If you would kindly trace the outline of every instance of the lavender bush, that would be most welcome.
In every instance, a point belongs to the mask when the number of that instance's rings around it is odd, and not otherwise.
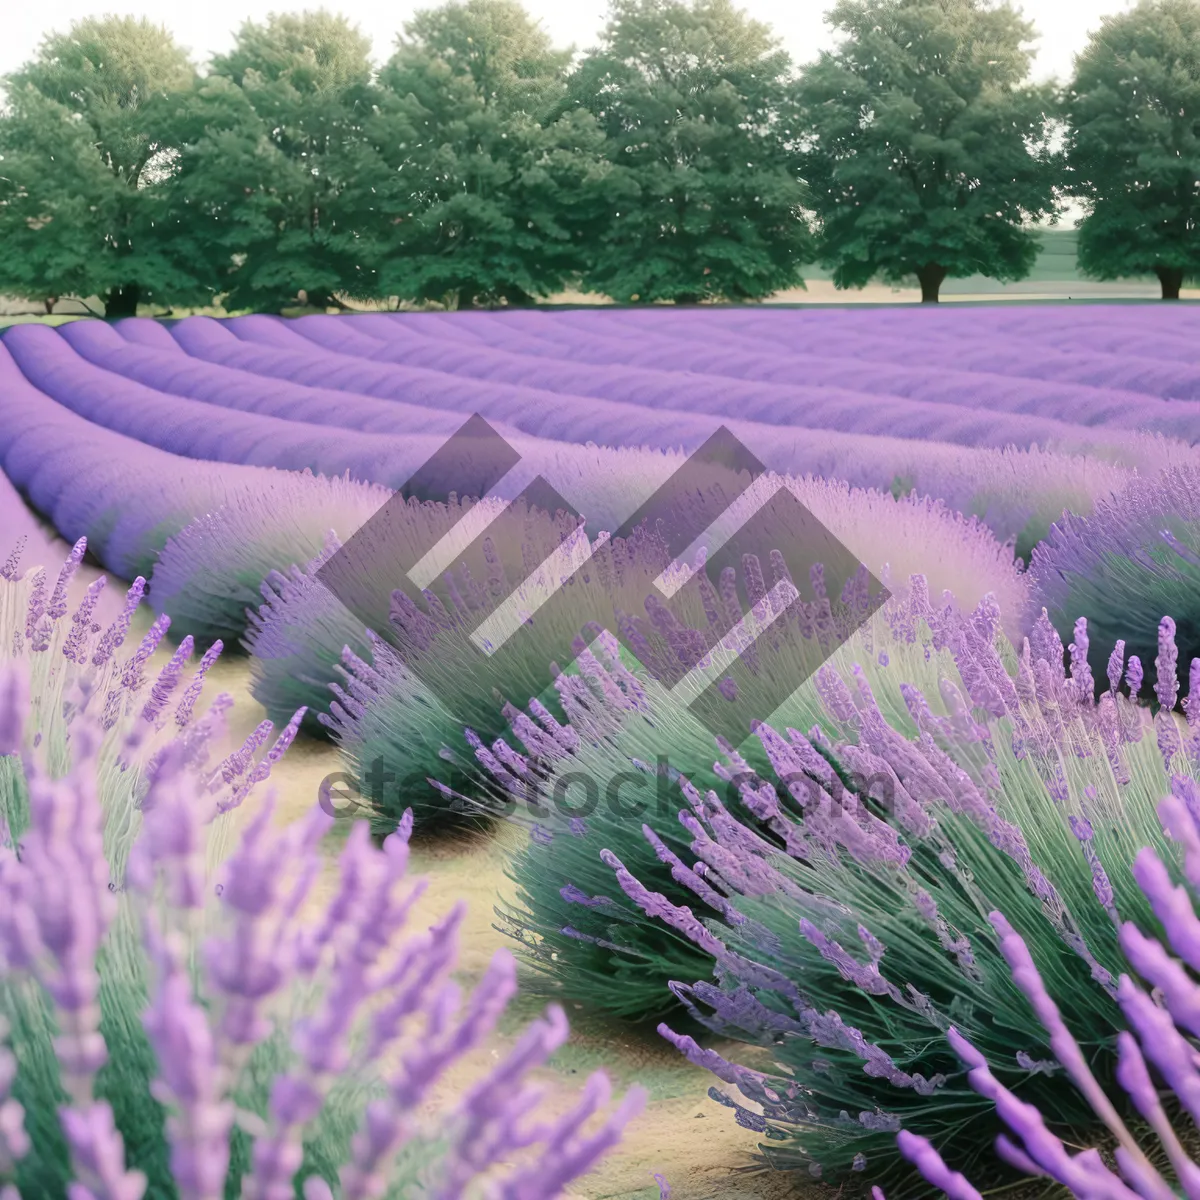
[[[68,620],[60,599],[83,550],[78,547],[48,598],[45,572],[0,580],[0,814],[0,1015],[10,1048],[0,1047],[0,1186],[7,1197],[259,1197],[460,1196],[485,1180],[502,1196],[553,1198],[612,1146],[644,1097],[635,1089],[597,1126],[610,1089],[601,1072],[589,1078],[574,1109],[543,1121],[533,1111],[542,1094],[527,1078],[566,1039],[566,1020],[556,1007],[530,1026],[507,1056],[443,1113],[430,1110],[430,1091],[447,1070],[492,1030],[515,989],[514,963],[500,952],[468,998],[451,981],[461,907],[416,937],[400,935],[422,887],[405,883],[409,820],[377,850],[361,824],[346,843],[326,902],[314,891],[323,872],[319,843],[331,820],[318,808],[286,827],[273,820],[273,801],[252,799],[297,729],[299,714],[264,755],[271,724],[262,724],[239,750],[214,762],[229,697],[197,709],[212,651],[185,682],[189,640],[155,673],[149,661],[169,622],[161,616],[130,658],[119,655],[143,585],[137,581],[117,626],[101,630],[86,603]]]
[[[509,874],[517,888],[516,903],[500,908],[503,929],[522,944],[526,955],[568,997],[593,1003],[616,1015],[634,1018],[660,1016],[679,1007],[669,981],[711,971],[708,947],[695,945],[682,928],[649,919],[638,903],[612,887],[612,874],[599,851],[616,851],[634,874],[675,905],[694,903],[695,877],[680,864],[689,853],[690,834],[676,824],[681,774],[701,789],[727,789],[728,769],[715,761],[713,736],[643,671],[631,679],[614,638],[593,629],[590,647],[580,640],[579,677],[565,676],[557,681],[562,706],[570,715],[568,731],[557,738],[570,752],[550,755],[551,769],[544,775],[514,769],[541,754],[543,712],[535,707],[513,720],[513,746],[492,745],[490,753],[477,751],[495,790],[491,804],[528,827],[531,836],[510,862]],[[804,678],[815,666],[804,654],[818,639],[790,629],[754,663],[767,691],[774,683]],[[748,563],[744,602],[732,577],[722,580],[722,601],[736,608],[731,619],[754,620],[755,579],[763,570],[756,560]],[[797,721],[809,725],[821,714],[810,688],[800,688],[786,706]],[[852,639],[850,647],[875,646],[886,660],[888,639],[869,627],[864,639]],[[699,896],[717,914],[729,916],[727,900],[709,888]],[[743,749],[758,770],[769,772],[769,759],[752,745]],[[919,660],[918,682],[936,682],[937,664]],[[565,781],[571,774],[592,781],[593,798]],[[740,817],[758,823],[735,791],[729,801]],[[817,645],[817,662],[828,651]]]
[[[528,656],[502,673],[467,640],[477,624],[513,595],[518,608],[532,610],[564,584],[561,569],[545,563],[568,539],[582,551],[589,539],[573,517],[519,506],[506,521],[504,534],[484,541],[489,578],[476,581],[463,566],[447,572],[449,603],[437,602],[426,616],[401,592],[394,593],[389,626],[403,653],[373,634],[368,635],[373,659],[370,665],[349,649],[342,653],[344,686],[335,684],[329,715],[321,715],[354,772],[357,791],[370,802],[372,823],[379,833],[391,830],[405,808],[414,807],[419,824],[431,825],[478,813],[469,804],[472,782],[480,774],[475,747],[487,745],[508,727],[513,699],[539,695],[546,654],[539,647],[569,642],[590,616],[590,609],[574,620],[565,609],[553,605],[537,618],[543,636],[532,641]],[[603,581],[617,618],[637,609],[671,559],[661,539],[641,532],[631,539],[598,540],[584,572]],[[515,591],[507,577],[509,572],[528,575]],[[552,730],[559,722],[546,710]],[[420,668],[419,679],[406,663]],[[552,692],[541,698],[554,704]]]
[[[331,479],[304,473],[281,472],[265,486],[235,498],[213,512],[199,516],[167,541],[152,570],[148,598],[155,611],[169,615],[176,634],[190,634],[204,648],[219,639],[233,646],[247,629],[248,615],[262,602],[261,586],[270,573],[308,562],[322,550],[331,535],[347,539],[379,510],[392,494],[385,488],[358,483],[345,476]]]
[[[660,1016],[677,1005],[666,985],[674,978],[691,978],[704,959],[681,932],[648,921],[635,903],[612,893],[610,874],[597,853],[602,846],[620,853],[637,875],[680,904],[690,896],[665,854],[687,854],[687,837],[672,825],[677,793],[673,780],[681,770],[699,786],[723,786],[712,770],[713,740],[697,723],[656,717],[648,722],[610,686],[594,690],[606,667],[586,659],[590,691],[571,678],[559,682],[576,714],[570,724],[581,748],[557,773],[581,772],[599,782],[600,797],[582,823],[531,821],[534,835],[509,865],[518,895],[516,907],[502,909],[503,927],[522,942],[531,961],[545,969],[566,994],[626,1017]],[[1019,628],[1026,601],[1023,581],[1007,552],[979,525],[928,501],[908,497],[898,502],[874,492],[806,478],[785,483],[814,515],[844,538],[860,559],[882,564],[880,574],[891,581],[896,566],[906,573],[924,566],[939,584],[944,604],[957,605],[948,588],[971,603],[990,591],[1004,596],[1014,616],[1007,628]],[[538,721],[526,717],[490,774],[505,800],[517,793],[516,816],[528,815],[526,779],[513,776],[512,761],[540,754]],[[774,682],[807,678],[825,652],[805,662],[791,652],[812,642],[792,629],[762,655],[763,694],[776,694]],[[731,623],[750,616],[760,591],[755,581],[780,566],[747,559],[741,590],[730,572],[715,610],[735,605]],[[637,806],[658,816],[662,845],[643,840]],[[607,723],[623,708],[616,754]],[[611,647],[600,642],[595,651],[608,665],[616,664]],[[588,803],[578,789],[562,801],[576,807]],[[497,759],[477,750],[480,762],[492,768]],[[925,667],[923,681],[936,687],[936,676]],[[632,768],[635,773],[619,786],[611,782]],[[550,777],[542,790],[552,796],[556,780]],[[761,754],[755,764],[764,771],[770,764]],[[616,786],[615,801],[605,790]]]
[[[368,679],[374,656],[370,633],[317,577],[320,568],[341,548],[341,541],[332,530],[319,552],[299,566],[267,572],[260,585],[259,608],[247,610],[247,626],[243,643],[251,657],[251,692],[274,721],[302,706],[307,708],[306,725],[310,732],[331,733],[328,713],[335,696],[331,684],[340,692],[348,663],[364,665],[359,669]],[[407,550],[414,559],[422,556],[416,550],[439,542],[474,506],[473,502],[454,499],[450,504],[409,503],[388,528],[389,553]],[[545,552],[557,541],[557,528],[549,518],[539,516],[533,536]],[[387,629],[392,609],[386,586],[379,585],[381,604],[372,629]],[[495,517],[504,507],[497,502],[485,501],[486,511]],[[345,738],[344,746],[357,745],[358,723]],[[388,757],[389,767],[402,752],[403,741]]]
[[[1145,664],[1146,683],[1156,683],[1154,630],[1159,614],[1172,613],[1184,663],[1200,653],[1200,467],[1167,469],[1152,479],[1135,478],[1119,496],[1100,502],[1091,517],[1065,516],[1052,528],[1049,538],[1035,551],[1031,565],[1038,603],[1045,606],[1056,627],[1065,638],[1075,617],[1085,616],[1093,633],[1092,669],[1099,675],[1105,648],[1120,640]]]
[[[1186,1147],[1200,1118],[1196,1057],[1190,1039],[1200,1035],[1196,1014],[1200,989],[1187,970],[1200,971],[1194,891],[1173,884],[1173,872],[1152,849],[1142,849],[1134,859],[1133,874],[1165,932],[1166,944],[1127,921],[1120,926],[1121,947],[1143,985],[1124,973],[1117,984],[1118,1001],[1129,1029],[1118,1034],[1116,1080],[1125,1094],[1121,1105],[1135,1111],[1159,1145],[1152,1150],[1121,1118],[1050,993],[1027,944],[999,912],[988,914],[1006,963],[1049,1038],[1057,1065],[1086,1099],[1115,1149],[1116,1173],[1094,1147],[1073,1153],[1055,1131],[1057,1114],[1048,1117],[1004,1086],[979,1050],[953,1026],[947,1030],[947,1039],[966,1070],[972,1089],[994,1105],[1007,1130],[996,1138],[996,1156],[1017,1170],[1058,1183],[1081,1200],[1100,1195],[1127,1199],[1200,1195],[1200,1167]],[[1158,806],[1163,826],[1184,851],[1184,874],[1191,889],[1200,889],[1200,794],[1182,778],[1175,779],[1173,793]],[[928,1182],[956,1200],[982,1200],[979,1192],[949,1165],[929,1139],[905,1130],[898,1133],[898,1148]],[[1150,1071],[1168,1086],[1166,1100]],[[874,1200],[884,1200],[884,1192],[875,1186]]]
[[[1049,1066],[1047,1040],[1030,1029],[1028,1010],[982,917],[997,907],[1012,915],[1054,971],[1047,983],[1059,998],[1068,997],[1099,1075],[1112,1078],[1120,1019],[1113,980],[1127,968],[1113,919],[1150,920],[1151,914],[1129,871],[1132,846],[1165,847],[1153,805],[1175,776],[1191,781],[1200,767],[1200,740],[1164,712],[1156,720],[1116,690],[1126,667],[1119,647],[1109,665],[1109,689],[1097,702],[1087,661],[1087,623],[1077,627],[1068,676],[1057,634],[1043,619],[1019,653],[999,635],[999,613],[986,601],[972,615],[931,607],[919,579],[904,598],[889,606],[868,639],[855,639],[736,754],[726,745],[717,761],[685,714],[648,680],[645,717],[620,714],[569,766],[603,782],[667,752],[688,805],[677,819],[588,819],[586,830],[549,826],[513,868],[522,892],[511,919],[534,944],[534,958],[573,995],[588,987],[588,974],[619,976],[622,992],[655,982],[678,960],[703,951],[705,971],[677,974],[670,988],[690,1019],[720,1036],[763,1048],[752,1067],[730,1063],[664,1024],[660,1029],[690,1058],[742,1094],[711,1093],[763,1135],[766,1161],[825,1177],[887,1174],[896,1167],[895,1131],[902,1125],[969,1161],[990,1113],[985,1102],[961,1084],[941,1034],[954,1022],[986,1054],[1012,1089],[1083,1128],[1093,1120],[1087,1107]],[[1164,670],[1176,654],[1170,620],[1163,623],[1159,660]]]

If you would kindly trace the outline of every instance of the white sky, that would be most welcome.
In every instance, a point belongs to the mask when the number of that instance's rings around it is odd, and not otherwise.
[[[0,75],[12,71],[34,54],[42,37],[51,30],[65,30],[75,19],[107,12],[143,16],[165,24],[199,61],[230,46],[234,29],[244,20],[262,20],[270,12],[320,7],[320,0],[157,0],[46,0],[42,3],[8,0],[0,26]],[[1019,5],[1041,33],[1034,70],[1038,79],[1069,76],[1073,59],[1103,15],[1126,11],[1132,0],[1024,0]],[[822,17],[832,0],[740,0],[751,17],[770,23],[796,61],[803,63],[833,42]],[[607,0],[524,0],[527,8],[559,45],[584,48],[593,43],[604,22]],[[377,60],[388,57],[397,30],[417,8],[431,7],[433,0],[325,0],[325,6],[345,14],[372,38]]]

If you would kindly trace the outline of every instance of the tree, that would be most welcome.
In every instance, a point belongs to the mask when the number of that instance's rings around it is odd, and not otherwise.
[[[570,80],[573,102],[594,114],[606,134],[606,153],[611,166],[601,206],[592,216],[590,262],[582,280],[585,287],[622,300],[694,302],[704,299],[755,300],[800,282],[799,266],[812,257],[811,235],[803,214],[806,191],[799,180],[793,114],[788,102],[790,62],[765,25],[749,20],[727,0],[615,0],[601,46],[583,61]]]
[[[196,76],[192,64],[166,31],[142,19],[107,17],[81,20],[66,34],[53,34],[44,41],[37,58],[7,78],[8,108],[0,118],[0,292],[41,300],[64,295],[103,297],[107,317],[135,315],[138,301],[186,299],[196,293],[196,279],[164,252],[161,224],[165,183],[173,173],[177,151],[169,136],[172,108]]]
[[[1064,103],[1069,127],[1066,150],[1072,190],[1088,207],[1078,231],[1078,261],[1084,273],[1103,280],[1154,273],[1160,280],[1163,299],[1177,299],[1185,278],[1200,276],[1200,5],[1194,0],[1142,0],[1132,11],[1106,18],[1077,59],[1075,73]]]
[[[222,295],[228,308],[278,309],[302,298],[319,308],[338,303],[337,294],[373,295],[374,270],[364,263],[356,230],[345,219],[342,197],[361,164],[362,123],[375,108],[368,40],[343,18],[321,11],[270,16],[265,25],[243,24],[231,53],[214,58],[211,71],[178,116],[182,152],[171,193],[175,252],[205,265],[213,293]]]
[[[936,302],[943,280],[977,274],[1004,280],[1024,279],[1036,259],[1038,242],[1030,221],[1055,212],[1056,160],[1046,145],[1054,100],[1049,88],[1026,86],[1033,29],[1005,4],[994,8],[988,0],[839,0],[826,20],[847,36],[836,51],[824,53],[803,75],[796,89],[807,140],[805,172],[821,227],[819,261],[832,270],[836,287],[862,287],[877,277],[894,284],[916,275],[924,302]]]
[[[527,303],[565,287],[580,272],[582,232],[580,216],[605,169],[600,151],[602,135],[588,114],[559,109],[565,91],[564,72],[572,52],[553,49],[548,37],[515,0],[469,0],[422,12],[407,24],[393,56],[380,72],[378,110],[364,128],[374,165],[362,164],[355,219],[379,265],[379,292],[411,301],[438,301],[450,307]]]

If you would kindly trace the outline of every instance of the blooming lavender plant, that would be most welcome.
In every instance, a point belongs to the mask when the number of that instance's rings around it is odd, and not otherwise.
[[[319,719],[335,698],[329,685],[341,683],[345,674],[346,650],[369,667],[374,656],[367,629],[318,578],[318,572],[342,546],[342,540],[331,530],[318,554],[302,564],[268,572],[260,586],[260,607],[246,612],[247,624],[243,644],[251,656],[251,692],[275,721],[303,705],[307,709],[306,726],[309,732],[329,734],[332,727]],[[394,512],[386,535],[393,550],[411,553],[414,560],[422,557],[424,548],[439,543],[474,505],[456,498],[448,503],[412,503]],[[382,584],[372,629],[386,629],[390,618],[390,594]],[[485,510],[496,514],[504,507],[499,502],[485,501]],[[552,540],[545,529],[538,536],[547,545]]]
[[[405,804],[415,803],[423,820],[464,802],[445,789],[465,791],[467,803],[478,798],[475,780],[493,739],[505,732],[508,703],[533,697],[562,716],[560,696],[542,685],[545,659],[565,651],[595,619],[619,631],[646,671],[662,676],[695,664],[702,631],[716,626],[723,633],[761,604],[772,587],[792,587],[788,564],[777,549],[761,559],[752,553],[686,593],[676,593],[669,612],[655,581],[674,563],[662,532],[639,527],[626,538],[596,541],[585,564],[575,569],[554,566],[546,557],[582,533],[568,517],[527,512],[495,523],[505,528],[484,546],[487,579],[474,580],[459,567],[445,574],[440,595],[425,591],[423,611],[403,593],[394,595],[390,626],[401,652],[371,643],[369,662],[352,647],[327,722],[356,768],[358,791],[369,798],[381,829],[389,827]],[[942,583],[978,588],[982,578],[1020,614],[1027,590],[1010,552],[982,525],[915,496],[898,503],[886,495],[810,478],[794,479],[763,475],[728,506],[716,486],[679,500],[686,528],[710,529],[719,542],[753,516],[755,534],[789,547],[810,534],[795,530],[796,499],[815,520],[819,539],[832,532],[856,559],[904,568],[921,559]],[[318,679],[322,659],[334,650],[341,627],[328,602],[313,595],[313,585],[294,572],[261,615],[253,644],[298,669],[288,673]],[[830,613],[813,617],[819,634],[803,642],[807,655],[770,658],[735,684],[747,705],[779,692],[780,679],[805,678],[821,660],[821,639],[836,643],[834,612],[848,599],[836,593],[825,598],[825,583],[816,577],[814,605],[828,599]],[[528,612],[527,654],[517,661],[486,658],[468,640],[480,623],[513,606]],[[597,614],[594,603],[580,602],[572,618],[572,588],[577,579],[603,592],[610,615]],[[853,584],[865,593],[871,585],[864,568]],[[514,590],[507,579],[519,571],[526,581]],[[471,730],[465,743],[456,723]],[[406,778],[410,792],[397,796]],[[553,593],[556,603],[538,607]],[[572,677],[579,668],[563,662]]]
[[[215,511],[200,516],[166,542],[150,576],[149,601],[156,611],[170,615],[175,633],[193,636],[203,648],[220,639],[233,646],[247,628],[248,612],[261,603],[261,587],[268,574],[307,562],[320,552],[331,534],[347,538],[382,507],[392,493],[387,489],[354,481],[348,477],[322,478],[307,472],[280,473],[269,485],[237,497]]]
[[[515,698],[542,697],[547,644],[569,644],[593,614],[589,607],[573,617],[566,606],[551,605],[536,617],[544,636],[530,638],[529,654],[500,672],[469,640],[477,625],[507,601],[534,614],[545,599],[567,585],[551,557],[570,538],[583,546],[586,536],[570,514],[552,515],[517,502],[502,533],[483,542],[490,578],[477,581],[463,565],[446,572],[447,603],[426,590],[427,614],[401,592],[393,593],[390,625],[393,644],[369,632],[371,663],[347,649],[342,655],[343,684],[334,685],[329,715],[321,717],[354,769],[358,792],[370,801],[372,822],[380,833],[392,829],[404,809],[413,807],[421,824],[479,816],[482,810],[474,805],[476,782],[484,773],[489,744],[507,729]],[[630,539],[598,540],[583,574],[598,579],[612,602],[614,618],[647,627],[650,622],[626,615],[640,610],[670,558],[662,539],[638,529]],[[509,571],[522,571],[525,581],[514,589],[506,576]],[[554,689],[545,688],[544,701],[557,707]]]
[[[1094,1117],[1053,1064],[1052,1047],[1035,1029],[984,914],[999,907],[1020,924],[1054,972],[1047,986],[1072,1004],[1098,1075],[1113,1079],[1120,1019],[1115,982],[1127,965],[1116,921],[1152,919],[1129,868],[1133,846],[1167,853],[1153,804],[1176,776],[1192,782],[1200,768],[1200,745],[1165,711],[1154,722],[1113,685],[1097,702],[1087,661],[1086,624],[1077,631],[1069,674],[1059,636],[1044,618],[1018,651],[999,633],[998,612],[987,601],[970,615],[932,606],[921,580],[874,622],[757,731],[756,743],[704,756],[704,737],[650,680],[645,685],[646,716],[612,716],[604,738],[590,738],[570,766],[603,782],[668,748],[687,805],[677,818],[609,820],[573,841],[568,830],[554,825],[513,866],[521,891],[513,918],[534,944],[540,965],[571,992],[606,969],[626,990],[663,977],[656,935],[705,954],[706,970],[670,987],[691,1020],[715,1033],[762,1048],[752,1066],[730,1062],[665,1024],[662,1034],[729,1086],[712,1092],[744,1125],[763,1133],[766,1161],[829,1178],[895,1169],[895,1131],[903,1125],[968,1158],[991,1111],[961,1082],[941,1035],[953,1023],[979,1046],[1014,1092],[1051,1106],[1065,1124],[1087,1127]],[[1126,663],[1118,650],[1110,676],[1119,685]],[[1165,666],[1173,652],[1167,627],[1158,659]],[[581,877],[559,879],[560,861]]]
[[[1121,1107],[1135,1112],[1147,1128],[1144,1140],[1135,1137],[1096,1076],[1086,1054],[1052,996],[1026,942],[999,912],[988,914],[1007,966],[1048,1037],[1055,1056],[1053,1067],[1064,1072],[1091,1107],[1115,1153],[1115,1172],[1094,1147],[1073,1153],[1055,1130],[1060,1120],[1018,1097],[1000,1081],[985,1055],[954,1026],[946,1030],[949,1043],[965,1068],[971,1088],[993,1104],[1006,1129],[995,1141],[996,1156],[1017,1170],[1058,1183],[1081,1200],[1096,1196],[1169,1198],[1200,1195],[1200,1166],[1184,1144],[1200,1117],[1200,1072],[1191,1040],[1200,1034],[1200,987],[1188,972],[1200,969],[1194,890],[1200,888],[1200,831],[1195,784],[1177,775],[1172,792],[1158,807],[1163,826],[1183,851],[1183,873],[1190,889],[1173,882],[1174,872],[1153,849],[1143,848],[1133,860],[1133,874],[1165,934],[1165,943],[1127,920],[1120,925],[1119,939],[1132,970],[1117,983],[1117,999],[1128,1028],[1118,1035],[1116,1081],[1122,1090]],[[957,1200],[979,1200],[980,1192],[952,1167],[929,1139],[905,1130],[898,1134],[898,1149],[926,1180]],[[873,1188],[874,1200],[885,1200],[882,1188]],[[1157,1079],[1166,1084],[1171,1099],[1165,1099]]]
[[[33,643],[5,636],[17,661],[0,663],[0,784],[5,836],[0,851],[0,1006],[11,1048],[0,1053],[0,1185],[15,1184],[4,1196],[105,1196],[125,1200],[156,1194],[210,1200],[223,1196],[334,1198],[449,1196],[486,1182],[502,1195],[553,1198],[611,1147],[643,1098],[635,1089],[598,1125],[592,1120],[611,1095],[601,1072],[591,1078],[577,1107],[549,1123],[535,1117],[540,1093],[527,1079],[567,1037],[565,1017],[554,1007],[478,1085],[430,1122],[429,1089],[492,1030],[515,990],[514,963],[501,951],[469,998],[453,982],[459,909],[422,935],[400,936],[421,887],[404,880],[411,817],[377,850],[361,824],[343,848],[333,897],[322,906],[312,894],[323,867],[318,845],[331,819],[318,808],[282,829],[273,819],[270,796],[238,833],[234,826],[299,725],[299,715],[260,760],[271,729],[267,722],[238,750],[212,763],[229,700],[222,697],[196,716],[197,689],[214,656],[206,656],[173,709],[185,655],[177,652],[156,674],[149,664],[168,623],[161,617],[130,659],[116,658],[124,634],[89,639],[90,656],[63,654],[67,633],[60,616]],[[37,599],[33,578],[0,581],[0,617],[20,611],[12,592]]]
[[[1068,642],[1073,624],[1080,615],[1086,617],[1091,631],[1093,672],[1099,677],[1103,656],[1119,640],[1125,641],[1127,653],[1138,656],[1146,670],[1146,681],[1153,686],[1156,678],[1156,626],[1164,613],[1173,617],[1184,663],[1200,653],[1200,468],[1183,466],[1168,469],[1155,476],[1134,478],[1118,495],[1098,502],[1091,516],[1064,515],[1033,555],[1031,566],[1038,608],[1044,605],[1061,636]]]

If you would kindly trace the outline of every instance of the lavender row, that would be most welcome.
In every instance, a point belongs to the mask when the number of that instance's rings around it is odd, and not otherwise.
[[[831,402],[852,405],[855,394],[968,411],[944,414],[948,431],[937,440],[958,441],[953,420],[977,410],[1031,417],[1022,445],[1052,437],[1063,443],[1069,435],[1062,429],[1041,425],[1043,418],[1066,424],[1152,431],[1185,438],[1200,426],[1200,405],[1160,400],[1131,391],[1026,380],[945,368],[949,355],[937,354],[919,368],[860,362],[851,345],[827,347],[820,355],[738,352],[694,339],[675,343],[643,332],[599,346],[593,334],[571,338],[555,357],[528,351],[520,332],[501,328],[506,335],[489,346],[473,346],[437,336],[446,325],[387,314],[368,314],[351,318],[312,316],[289,323],[287,329],[324,348],[380,361],[430,368],[454,375],[555,391],[571,401],[580,396],[626,401],[653,408],[682,408],[690,412],[746,413],[767,424],[819,426]],[[229,322],[240,337],[274,336],[275,317],[246,317]],[[1070,434],[1081,441],[1090,435],[1082,428]],[[862,423],[857,432],[881,432]]]
[[[684,314],[668,310],[632,313],[625,310],[560,314],[567,326],[605,327],[618,337],[649,329],[686,341],[717,339],[721,343],[751,348],[822,353],[834,342],[853,347],[854,356],[887,363],[922,365],[933,354],[944,354],[965,369],[989,371],[1021,377],[1125,388],[1167,398],[1195,400],[1200,374],[1189,359],[1158,353],[1155,329],[1146,329],[1134,345],[1124,342],[1119,353],[1109,341],[1115,325],[1138,328],[1138,310],[1125,306],[1095,309],[1090,307],[1058,318],[1068,325],[1050,344],[1042,344],[1042,310],[1009,335],[990,323],[1001,309],[945,310],[926,322],[924,313],[902,310],[793,310],[769,308],[717,310]],[[1173,325],[1179,341],[1194,340],[1194,317],[1182,310]],[[1093,319],[1093,312],[1110,312],[1111,322]],[[543,315],[522,313],[522,320]]]
[[[565,367],[552,372],[542,367],[542,379],[536,384],[475,377],[365,357],[354,327],[366,317],[346,318],[315,327],[327,341],[320,347],[295,333],[286,322],[268,317],[245,317],[221,324],[209,318],[188,318],[171,327],[171,335],[191,355],[273,377],[324,386],[336,378],[339,387],[371,395],[403,398],[468,414],[473,411],[531,435],[577,441],[591,440],[612,445],[699,446],[716,422],[724,422],[752,448],[770,445],[783,426],[790,430],[825,429],[985,446],[1059,444],[1082,449],[1115,445],[1114,436],[1083,434],[1073,422],[1038,416],[903,399],[881,406],[878,397],[841,388],[742,382],[617,367]],[[537,361],[520,373],[537,376]],[[367,339],[367,349],[378,348],[374,339]]]
[[[1101,460],[1039,452],[990,451],[915,440],[841,433],[794,431],[781,438],[776,430],[763,449],[767,464],[781,471],[844,479],[855,485],[905,492],[912,489],[944,499],[952,508],[982,517],[1000,538],[1036,540],[1062,511],[1089,512],[1094,499],[1123,487],[1126,475]],[[45,329],[24,337],[23,358],[42,363],[77,407],[103,411],[106,420],[178,447],[190,458],[209,452],[222,461],[237,458],[279,465],[323,464],[340,475],[347,458],[333,448],[328,428],[308,424],[301,439],[292,438],[290,455],[281,455],[272,434],[279,424],[295,429],[289,421],[237,412],[141,390],[134,405],[97,370],[76,359],[87,385],[77,387],[78,375],[49,355]],[[615,452],[541,439],[512,437],[530,469],[537,468],[588,517],[593,530],[614,527],[668,472],[674,456],[631,449]],[[440,434],[411,433],[388,455],[380,455],[378,436],[364,432],[359,439],[361,479],[405,477],[440,444]],[[1,361],[5,404],[29,409],[22,420],[37,419],[33,409],[39,397],[53,423],[62,424],[68,412],[32,387],[6,354]],[[92,454],[98,471],[107,463],[139,457],[132,443],[93,424],[76,419],[81,454]],[[141,465],[124,474],[136,492],[151,463],[161,463],[164,486],[179,489],[197,470],[178,470],[178,458],[156,458],[148,446]],[[148,321],[124,326],[138,338],[131,351],[152,343],[151,353],[164,354],[162,343],[175,344],[163,327]],[[280,381],[278,387],[297,388],[277,401],[282,412],[302,401],[317,410],[325,393]],[[1140,459],[1157,466],[1185,453],[1172,442],[1144,442]],[[68,506],[59,530],[68,538],[97,531]],[[191,386],[204,386],[204,367],[175,349]],[[263,391],[261,375],[238,376],[242,387],[264,405],[275,402]],[[264,352],[262,347],[246,346],[213,322],[201,329],[256,356]],[[47,514],[59,507],[56,493],[43,485],[34,503]],[[348,409],[339,391],[323,411],[327,420]],[[226,468],[219,485],[222,495],[246,467]],[[88,337],[99,343],[111,341],[111,332],[87,323]],[[54,460],[72,452],[71,443],[56,439]],[[228,423],[237,424],[245,440],[242,450],[228,432]],[[22,468],[21,486],[42,465],[31,461]],[[13,442],[19,423],[8,423],[0,437]],[[730,422],[755,446],[754,435],[737,422]],[[283,350],[266,352],[282,363],[290,356]],[[395,401],[371,400],[364,402],[385,407]],[[378,470],[363,465],[363,458],[382,465]],[[106,564],[123,573],[115,558]],[[193,515],[213,507],[206,501]],[[114,495],[108,502],[127,507]]]
[[[1083,426],[1079,438],[1092,426],[1147,429],[1194,441],[1200,417],[1200,405],[1098,382],[1030,378],[1010,368],[1029,359],[1029,347],[989,338],[987,358],[968,370],[970,344],[920,333],[924,354],[919,363],[902,365],[887,361],[869,361],[861,351],[863,335],[833,334],[808,351],[794,344],[742,345],[680,325],[681,337],[671,339],[644,327],[611,328],[597,322],[568,324],[541,314],[480,314],[486,318],[465,326],[483,341],[467,342],[447,322],[434,318],[381,314],[356,317],[352,324],[385,344],[372,356],[438,366],[452,371],[579,392],[596,373],[585,366],[604,366],[614,383],[627,381],[652,396],[655,375],[669,392],[672,373],[688,372],[688,380],[675,380],[691,394],[698,386],[731,388],[731,403],[740,391],[728,379],[801,389],[822,388],[977,409],[1033,414]],[[344,318],[313,316],[291,323],[294,329],[321,344],[340,349],[351,344]],[[529,359],[542,359],[542,369],[534,371]],[[365,341],[353,340],[369,355]],[[606,380],[589,386],[606,387]]]

